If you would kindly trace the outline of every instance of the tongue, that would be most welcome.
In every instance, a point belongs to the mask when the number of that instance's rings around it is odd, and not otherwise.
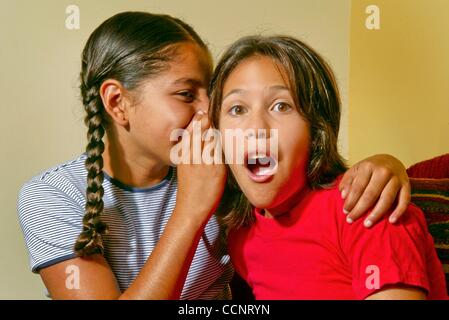
[[[252,173],[259,176],[263,175],[267,175],[271,170],[270,169],[270,164],[263,165],[259,163],[252,165],[250,165],[250,169]]]

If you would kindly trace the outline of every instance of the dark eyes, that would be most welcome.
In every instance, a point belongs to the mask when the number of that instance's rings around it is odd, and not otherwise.
[[[280,113],[284,113],[289,111],[293,109],[290,105],[284,102],[280,102],[273,105],[270,109],[270,111],[278,112]],[[240,116],[248,112],[248,110],[246,107],[239,105],[234,105],[236,106],[232,106],[229,110],[228,113],[233,116]]]
[[[176,94],[179,95],[184,101],[190,103],[188,102],[193,102],[195,99],[195,95],[192,91],[188,90],[183,91],[179,92]]]
[[[245,107],[238,105],[234,105],[236,106],[231,107],[229,111],[229,115],[230,114],[233,116],[238,116],[243,114],[247,112],[247,111]]]
[[[280,103],[276,103],[272,108],[273,111],[280,112],[287,112],[293,109],[292,108],[292,107],[286,103],[282,102],[278,102]]]

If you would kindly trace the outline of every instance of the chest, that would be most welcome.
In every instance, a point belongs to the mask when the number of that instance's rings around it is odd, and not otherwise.
[[[109,227],[109,234],[104,237],[105,256],[115,275],[122,291],[128,287],[137,276],[159,241],[170,218],[174,209],[176,201],[176,192],[168,192],[157,196],[151,196],[134,195],[124,198],[115,197],[113,201],[106,197],[105,208],[102,218]],[[181,298],[192,299],[202,297],[214,297],[223,289],[232,274],[230,263],[223,237],[223,232],[214,216],[206,226],[199,242],[188,273]],[[231,272],[225,274],[228,268]],[[197,279],[203,279],[199,284]]]
[[[276,232],[254,228],[232,235],[230,242],[230,254],[236,269],[247,281],[252,288],[257,299],[352,299],[353,297],[351,270],[339,246],[338,236],[327,227],[314,225],[309,225],[305,222]]]

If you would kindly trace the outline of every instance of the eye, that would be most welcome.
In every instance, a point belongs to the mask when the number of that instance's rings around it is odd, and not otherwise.
[[[278,102],[280,103],[276,103],[272,108],[273,111],[278,112],[284,113],[289,111],[292,110],[292,107],[288,104],[284,102]]]
[[[184,101],[189,103],[194,101],[195,99],[195,95],[192,91],[188,90],[184,90],[177,93],[177,95],[181,96]]]
[[[245,114],[247,112],[246,108],[240,105],[234,105],[236,106],[232,106],[229,110],[228,113],[232,115],[233,116],[239,116]]]

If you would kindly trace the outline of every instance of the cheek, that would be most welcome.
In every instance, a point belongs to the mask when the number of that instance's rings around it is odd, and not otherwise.
[[[284,157],[287,157],[290,164],[296,167],[299,166],[303,167],[308,161],[311,140],[310,139],[310,133],[307,125],[303,125],[301,126],[296,126],[291,128],[285,127],[279,130],[279,148]]]
[[[224,130],[225,130],[229,128],[229,124],[222,118],[224,117],[220,115],[220,117],[218,121],[219,130],[222,135],[224,134]]]
[[[289,139],[288,144],[291,149],[297,157],[303,159],[307,157],[309,152],[310,146],[310,141],[309,136],[307,132],[300,132],[296,135],[296,139],[292,137]]]
[[[180,102],[172,102],[162,101],[156,106],[152,106],[152,108],[147,108],[135,116],[140,119],[135,120],[141,124],[142,131],[150,132],[159,137],[164,136],[168,137],[173,130],[187,127],[193,116],[192,109],[185,105],[180,105]]]
[[[239,182],[239,175],[240,175],[242,171],[242,167],[234,164],[230,164],[228,165],[233,176],[236,178],[237,182]]]
[[[222,146],[223,153],[225,157],[227,163],[231,164],[235,163],[236,148],[236,139],[227,139],[226,136],[226,131],[230,129],[229,127],[223,126],[221,122],[220,125],[220,131],[219,129]],[[235,167],[236,166],[230,165],[230,166],[231,169],[234,173]]]
[[[173,104],[168,106],[164,115],[164,119],[163,120],[166,126],[171,130],[182,128],[186,128],[190,123],[194,115],[193,109],[188,106],[184,105],[179,105]]]

